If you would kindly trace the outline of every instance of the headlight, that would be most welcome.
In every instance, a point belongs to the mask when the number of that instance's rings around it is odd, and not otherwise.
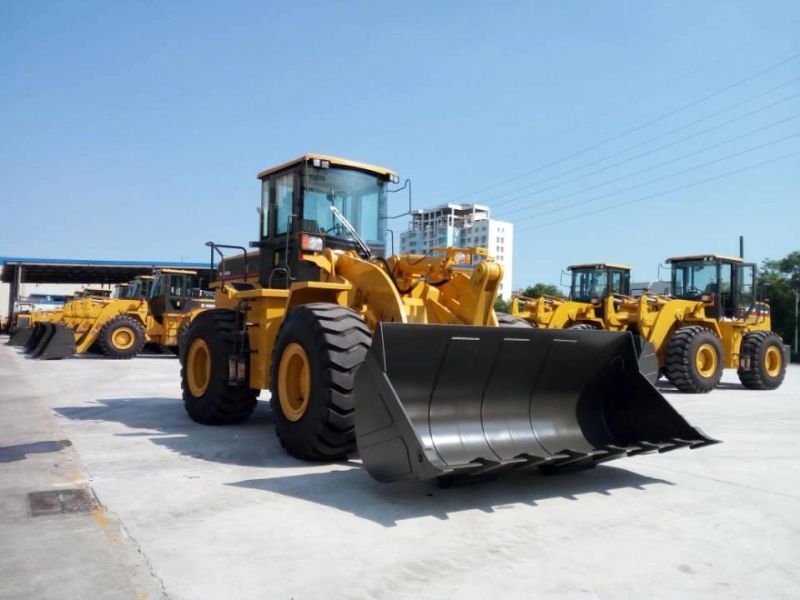
[[[324,242],[322,237],[305,234],[302,234],[301,239],[301,246],[302,250],[306,251],[315,252],[319,252],[323,250],[324,246]]]
[[[390,179],[391,183],[395,184],[399,184],[399,176],[395,174],[391,174],[390,177]]]
[[[701,301],[704,303],[708,304],[712,304],[713,302],[713,295],[709,294],[703,294],[701,297]]]
[[[601,303],[601,299],[598,297],[592,297],[591,300],[591,304],[597,306],[599,306]]]

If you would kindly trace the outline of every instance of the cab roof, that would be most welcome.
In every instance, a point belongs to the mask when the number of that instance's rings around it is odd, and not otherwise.
[[[587,269],[596,269],[600,270],[605,269],[617,269],[630,271],[631,267],[627,265],[612,263],[598,262],[600,263],[587,263],[571,265],[567,267],[568,270]]]
[[[388,177],[398,175],[393,170],[383,167],[371,164],[333,156],[321,154],[306,154],[295,159],[267,169],[258,174],[258,179],[264,179],[271,174],[314,159],[324,160],[329,162],[333,166],[341,166],[353,168],[378,174]]]
[[[712,261],[717,260],[741,263],[744,261],[741,257],[730,256],[715,254],[701,254],[697,255],[691,255],[667,258],[666,263],[690,261],[694,260],[701,261],[707,260]]]

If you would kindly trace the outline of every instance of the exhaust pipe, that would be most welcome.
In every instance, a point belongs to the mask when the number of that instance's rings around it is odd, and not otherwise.
[[[355,425],[358,448],[366,470],[377,480],[387,482],[406,479],[469,478],[532,465],[548,472],[592,467],[599,463],[630,455],[668,451],[683,447],[697,448],[718,442],[684,421],[640,370],[637,350],[631,333],[596,331],[380,323],[364,364],[355,379]]]

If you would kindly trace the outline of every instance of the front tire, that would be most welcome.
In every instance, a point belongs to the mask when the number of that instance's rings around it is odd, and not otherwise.
[[[786,371],[786,363],[782,338],[776,333],[769,331],[755,331],[745,335],[741,348],[741,358],[749,359],[749,369],[745,370],[740,367],[737,373],[742,384],[748,389],[763,390],[770,390],[778,388],[784,380]]]
[[[108,357],[114,359],[129,359],[135,357],[143,350],[146,341],[144,329],[139,321],[127,315],[120,315],[109,320],[101,329],[98,340],[98,345],[101,352]]]
[[[239,323],[239,313],[225,309],[214,309],[203,312],[195,318],[185,336],[185,355],[181,361],[181,386],[185,410],[195,422],[210,425],[224,425],[244,422],[251,416],[256,406],[259,391],[248,388],[249,373],[242,385],[232,385],[228,383],[228,359],[235,352],[234,345]]]
[[[669,381],[681,391],[689,393],[707,393],[716,387],[721,379],[723,367],[723,352],[719,338],[710,330],[701,326],[684,326],[674,331],[666,346],[664,370]]]
[[[276,421],[276,432],[283,447],[291,455],[302,460],[338,460],[355,451],[354,406],[354,375],[364,361],[371,342],[371,334],[360,315],[353,310],[329,303],[312,303],[296,307],[287,314],[278,334],[271,365],[271,402]]]

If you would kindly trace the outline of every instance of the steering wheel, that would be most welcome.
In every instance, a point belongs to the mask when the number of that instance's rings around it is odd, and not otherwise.
[[[704,293],[703,292],[697,288],[693,287],[691,287],[687,289],[687,295],[690,296],[700,296]]]

